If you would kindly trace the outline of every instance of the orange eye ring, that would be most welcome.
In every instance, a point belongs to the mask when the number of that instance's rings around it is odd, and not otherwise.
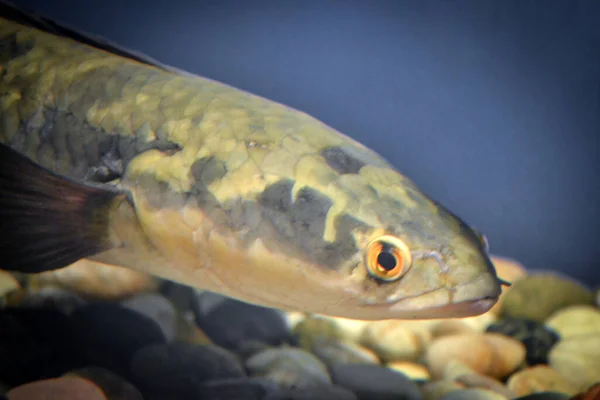
[[[384,235],[375,239],[368,244],[365,255],[365,264],[370,275],[379,280],[389,282],[394,281],[402,277],[408,271],[412,264],[412,257],[409,249],[404,242],[394,236]]]

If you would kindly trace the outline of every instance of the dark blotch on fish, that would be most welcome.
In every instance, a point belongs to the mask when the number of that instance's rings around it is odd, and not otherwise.
[[[347,152],[342,147],[327,147],[321,151],[321,156],[323,156],[330,167],[340,174],[354,174],[358,173],[365,163]]]
[[[207,186],[208,185],[216,180],[220,179],[228,172],[225,163],[221,160],[213,156],[201,158],[194,162],[191,168],[191,173],[195,180]]]
[[[19,41],[16,34],[14,33],[0,39],[0,63],[5,63],[22,56],[26,54],[33,49],[34,45],[32,41],[28,40],[24,41]]]
[[[334,269],[338,267],[341,262],[356,251],[351,241],[346,237],[339,237],[333,242],[329,242],[324,239],[325,223],[329,210],[333,204],[329,198],[314,189],[306,187],[299,191],[294,202],[292,195],[292,191],[294,184],[293,180],[283,179],[266,188],[259,198],[258,203],[261,207],[261,222],[258,235],[266,240],[267,245],[270,239],[279,244],[284,246],[296,256],[316,262]],[[337,218],[335,224],[338,232],[351,232],[351,225],[356,226],[359,222],[345,215]]]

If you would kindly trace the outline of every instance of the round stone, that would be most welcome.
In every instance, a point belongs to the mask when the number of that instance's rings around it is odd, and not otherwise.
[[[303,350],[289,347],[283,347],[281,348],[271,348],[257,353],[246,360],[245,367],[251,376],[259,376],[273,381],[284,387],[289,387],[302,388],[331,383],[331,379],[328,373],[327,368],[320,360],[313,355]]]
[[[113,303],[92,303],[76,310],[71,317],[74,332],[77,332],[76,341],[77,348],[84,358],[86,365],[93,365],[105,368],[123,376],[128,376],[130,362],[134,354],[141,348],[155,344],[165,343],[166,339],[159,325],[147,316]]]
[[[550,350],[559,341],[559,335],[552,329],[542,324],[532,320],[519,318],[505,318],[492,324],[487,328],[487,332],[494,333],[498,333],[513,338],[522,342],[526,349],[526,361],[528,365],[547,364],[547,356]]]
[[[330,367],[330,372],[333,382],[354,392],[360,400],[421,400],[422,396],[417,385],[403,374],[381,366],[364,364],[337,364]]]
[[[172,398],[199,398],[199,385],[208,381],[222,379],[241,378],[245,377],[245,372],[235,355],[220,347],[212,345],[196,346],[183,343],[154,344],[143,348],[133,356],[130,369],[132,382],[141,390],[145,397],[160,394],[172,396]]]
[[[593,303],[593,295],[591,291],[581,284],[573,280],[551,273],[540,273],[535,275],[531,275],[515,282],[511,289],[507,294],[504,300],[501,312],[502,317],[514,317],[534,320],[538,322],[542,322],[552,314],[561,309],[572,305]]]

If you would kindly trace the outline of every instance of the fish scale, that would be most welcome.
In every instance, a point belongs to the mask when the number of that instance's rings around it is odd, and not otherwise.
[[[7,269],[35,272],[63,267],[65,262],[83,258],[144,271],[158,276],[262,305],[364,319],[423,318],[476,315],[492,307],[500,292],[500,285],[480,235],[456,216],[421,192],[417,186],[372,150],[305,113],[218,82],[171,68],[145,57],[35,16],[11,18],[15,10],[2,2],[0,25],[0,109],[2,153],[12,164],[0,173],[0,217],[7,217],[0,229],[19,233],[0,240],[0,264],[8,262]],[[374,265],[368,249],[387,249],[386,268]],[[27,192],[44,204],[34,214],[19,200]],[[43,200],[58,198],[45,181],[64,193],[65,202]],[[34,251],[22,252],[18,243],[32,243]],[[394,279],[377,275],[388,268]],[[62,263],[50,256],[54,251],[62,255]],[[55,233],[56,241],[49,241],[44,232]],[[368,246],[381,239],[386,246]],[[73,240],[81,249],[72,253]],[[8,209],[24,210],[9,214]]]

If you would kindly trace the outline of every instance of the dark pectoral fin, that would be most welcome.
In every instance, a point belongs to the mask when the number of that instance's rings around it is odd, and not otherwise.
[[[124,198],[124,194],[107,188],[95,187],[80,183],[54,173],[37,164],[4,144],[0,144],[0,269],[32,273],[61,268],[81,259],[111,248],[108,231],[111,210]]]

